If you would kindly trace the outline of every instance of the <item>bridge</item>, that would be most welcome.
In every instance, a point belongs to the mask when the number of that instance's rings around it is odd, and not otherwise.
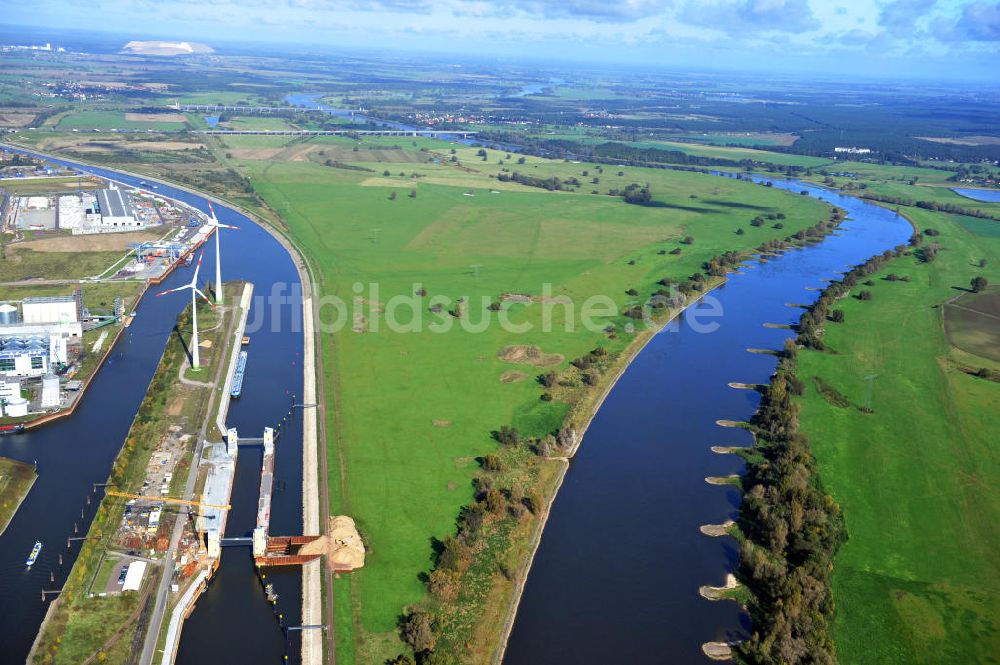
[[[326,113],[321,109],[312,109],[304,107],[282,107],[258,106],[204,104],[178,104],[170,108],[185,112],[208,113],[220,113],[276,115],[309,112]],[[350,110],[346,113],[353,114],[357,111]]]

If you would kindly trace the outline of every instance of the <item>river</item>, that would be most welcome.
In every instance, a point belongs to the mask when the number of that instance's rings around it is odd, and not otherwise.
[[[730,389],[727,382],[765,383],[775,367],[774,356],[746,353],[747,348],[780,348],[790,331],[764,327],[764,323],[795,323],[802,311],[785,304],[812,302],[823,284],[868,257],[907,241],[910,224],[886,209],[802,183],[775,181],[775,186],[817,195],[849,211],[848,220],[821,244],[789,252],[766,263],[749,263],[713,294],[724,307],[718,331],[700,335],[687,326],[657,335],[629,366],[594,419],[555,502],[527,584],[506,655],[507,663],[703,663],[702,642],[746,637],[750,622],[734,603],[705,601],[696,594],[700,584],[719,584],[736,563],[737,550],[732,540],[705,538],[697,527],[735,517],[740,497],[734,489],[707,485],[703,477],[740,472],[739,458],[711,453],[710,445],[749,445],[746,431],[717,427],[716,419],[747,420],[759,404],[756,392]],[[73,416],[32,433],[0,439],[0,454],[27,461],[38,460],[40,477],[0,542],[0,602],[19,611],[0,614],[0,654],[4,663],[22,661],[45,611],[38,595],[53,569],[60,585],[71,562],[59,570],[56,559],[93,483],[104,480],[153,373],[174,320],[186,299],[147,299]],[[183,630],[178,663],[280,662],[287,649],[292,663],[298,659],[297,639],[287,646],[254,577],[248,550],[226,549],[216,578]],[[302,382],[301,337],[290,324],[295,312],[287,305],[278,312],[255,304],[250,318],[279,316],[285,324],[273,333],[268,322],[254,334],[243,397],[233,404],[228,421],[249,437],[281,418]],[[241,231],[223,235],[224,278],[253,280],[259,296],[278,283],[294,284],[298,278],[288,253],[270,235],[238,212],[217,205],[220,220],[241,226]],[[301,422],[298,414],[277,445],[276,478],[288,487],[274,496],[272,532],[284,535],[301,532]],[[247,448],[242,452],[227,535],[243,535],[253,526],[260,452]],[[301,585],[299,570],[269,573],[282,599],[278,602],[290,625],[298,622]],[[35,538],[47,544],[37,565],[27,573],[22,562]],[[158,192],[206,209],[203,198],[160,184]],[[178,286],[189,278],[189,268],[174,273],[162,287]],[[81,167],[135,185],[137,180],[101,169]],[[206,252],[206,274],[213,274],[213,253]]]
[[[848,217],[837,232],[819,244],[786,253],[765,263],[749,262],[712,294],[724,308],[716,332],[699,333],[682,321],[677,332],[661,331],[634,359],[597,413],[571,465],[553,507],[526,584],[505,656],[507,665],[535,663],[698,663],[709,662],[700,649],[704,642],[743,639],[749,635],[749,618],[734,602],[709,602],[698,595],[700,585],[721,585],[738,560],[735,540],[702,536],[698,526],[736,518],[741,495],[733,488],[708,485],[703,478],[742,472],[739,457],[710,452],[711,445],[751,445],[749,432],[717,426],[716,419],[748,420],[760,403],[757,392],[730,388],[728,382],[767,383],[777,363],[774,356],[747,352],[748,348],[780,349],[791,330],[764,327],[765,323],[795,324],[803,310],[786,305],[813,303],[824,283],[873,255],[906,242],[913,231],[907,221],[884,208],[802,183],[774,181],[774,186],[823,198],[848,211]]]
[[[93,483],[105,481],[154,372],[178,313],[189,303],[185,297],[145,298],[139,303],[137,317],[116,344],[73,415],[27,433],[0,438],[0,455],[39,464],[37,481],[0,540],[0,604],[9,610],[0,613],[0,663],[24,662],[48,605],[40,601],[40,589],[49,587],[50,571],[56,574],[56,588],[62,585],[80,547],[65,548],[75,522],[85,532],[95,512],[91,506],[81,522],[80,514]],[[275,308],[260,301],[276,285],[289,288],[300,281],[291,257],[279,242],[247,217],[227,207],[215,205],[219,220],[241,228],[222,235],[223,280],[243,279],[255,283],[255,298],[250,314],[249,362],[241,398],[232,402],[227,423],[246,437],[260,437],[265,426],[276,426],[292,404],[292,395],[301,395],[303,380],[301,310],[288,304]],[[245,548],[226,548],[217,575],[183,629],[177,661],[178,665],[265,663],[298,662],[300,645],[297,637],[287,644],[254,574],[250,552]],[[278,489],[272,497],[271,530],[276,536],[302,533],[302,439],[301,410],[295,409],[276,446],[275,478]],[[241,449],[226,536],[248,535],[254,524],[262,452],[255,448]],[[298,625],[301,609],[301,571],[297,568],[270,570],[268,577],[280,595],[278,605],[289,625]],[[205,198],[160,183],[155,191],[207,211]],[[136,186],[139,178],[59,160],[52,160]],[[177,287],[190,280],[192,267],[176,270],[159,289]],[[28,571],[23,563],[36,539],[45,544],[38,562]],[[202,276],[214,275],[214,239],[206,245]],[[58,553],[64,553],[64,566],[58,566]]]
[[[966,198],[981,202],[1000,202],[1000,190],[979,189],[961,188],[952,188],[952,191]]]

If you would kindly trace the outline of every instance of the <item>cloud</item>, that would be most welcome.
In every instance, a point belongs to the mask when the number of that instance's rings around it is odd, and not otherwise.
[[[529,15],[551,18],[579,18],[591,20],[628,22],[661,14],[672,6],[673,2],[661,0],[508,0],[497,3],[499,8],[518,10]]]
[[[938,33],[938,38],[947,41],[1000,42],[1000,4],[984,2],[974,2],[964,8],[957,22],[950,29],[946,28]]]
[[[916,26],[917,22],[927,14],[934,6],[936,0],[896,0],[883,6],[878,17],[878,24],[893,34],[902,36],[912,32]]]
[[[691,0],[678,16],[681,21],[691,25],[719,30],[731,34],[766,31],[795,33],[814,30],[820,27],[820,23],[814,15],[807,0],[726,0],[722,2],[709,3],[698,0]]]

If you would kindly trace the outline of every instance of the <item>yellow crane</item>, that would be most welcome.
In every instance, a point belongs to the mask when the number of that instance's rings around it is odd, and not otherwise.
[[[210,504],[202,502],[161,496],[154,496],[134,494],[110,489],[106,489],[106,495],[145,501],[178,504],[206,508],[224,510],[228,510],[232,507],[228,504],[224,505]]]

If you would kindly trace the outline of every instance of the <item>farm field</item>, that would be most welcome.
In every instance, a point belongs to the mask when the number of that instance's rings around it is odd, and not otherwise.
[[[115,111],[84,110],[72,113],[62,118],[56,127],[62,131],[77,129],[81,130],[90,129],[108,130],[112,129],[127,130],[145,130],[168,131],[185,129],[186,123],[179,121],[166,121],[155,119],[157,116],[151,116],[147,119],[140,114],[126,113]],[[184,118],[178,114],[177,118]]]
[[[619,353],[635,338],[623,330],[621,311],[634,287],[643,299],[655,290],[658,278],[686,278],[714,255],[786,236],[828,217],[827,207],[817,201],[752,184],[702,175],[658,170],[603,168],[601,188],[649,181],[655,205],[628,206],[620,198],[593,194],[582,172],[595,166],[529,158],[515,168],[542,177],[581,178],[579,192],[552,192],[492,178],[506,154],[488,150],[485,163],[473,149],[437,141],[382,138],[360,142],[326,138],[316,144],[329,155],[286,152],[291,161],[239,158],[259,144],[252,137],[226,138],[234,167],[246,174],[267,206],[280,216],[317,271],[319,295],[363,300],[361,313],[348,318],[343,329],[323,337],[332,514],[351,514],[364,534],[371,552],[365,568],[336,583],[334,593],[343,608],[349,597],[353,617],[337,619],[338,661],[379,662],[402,651],[395,627],[403,607],[423,601],[428,593],[419,577],[432,566],[431,540],[451,535],[461,507],[473,499],[471,480],[480,467],[476,460],[497,449],[490,432],[509,423],[526,436],[541,436],[557,429],[573,405],[563,400],[540,401],[539,372],[568,369],[569,361],[600,345]],[[401,316],[404,323],[443,321],[427,310],[435,296],[449,299],[445,311],[464,296],[463,314],[449,332],[391,332],[380,318],[394,297],[412,297],[423,287],[428,293]],[[593,329],[565,330],[565,307],[554,307],[552,332],[543,332],[541,299],[548,293],[580,303],[593,294],[605,294],[614,304]],[[534,303],[507,302],[500,307],[513,323],[533,325],[530,333],[507,332],[494,321],[472,333],[461,328],[483,321],[504,294],[522,294]],[[748,226],[754,215],[784,213],[784,229]],[[510,351],[531,346],[541,351],[540,362]],[[324,166],[333,154],[351,168]],[[338,316],[331,307],[320,316],[328,325]],[[620,332],[611,340],[603,330],[613,324]],[[687,234],[695,238],[691,246],[677,243]],[[552,463],[539,463],[541,477]],[[263,145],[276,148],[272,136]]]
[[[955,216],[913,208],[903,209],[919,229],[934,228],[941,234],[924,240],[941,245],[935,261],[921,264],[915,256],[897,257],[862,287],[873,294],[870,303],[849,296],[835,306],[846,314],[844,324],[827,323],[824,342],[832,352],[800,351],[797,375],[807,386],[800,400],[799,430],[810,438],[823,485],[843,509],[849,538],[834,560],[833,591],[836,608],[834,635],[841,663],[958,663],[991,662],[989,655],[1000,652],[1000,568],[994,549],[1000,540],[1000,501],[995,490],[1000,480],[1000,464],[994,438],[1000,424],[1000,383],[969,374],[983,367],[996,371],[1000,363],[953,348],[943,330],[941,304],[961,294],[976,274],[999,281],[1000,244],[996,236],[978,237]],[[816,390],[817,377],[847,398],[850,406],[835,406]],[[976,334],[966,320],[950,322],[950,333],[964,339]],[[965,351],[984,348],[973,343]],[[891,273],[902,279],[885,279]]]

